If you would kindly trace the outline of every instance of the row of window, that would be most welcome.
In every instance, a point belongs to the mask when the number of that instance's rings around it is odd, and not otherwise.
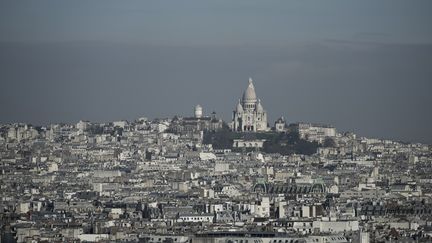
[[[186,220],[202,220],[204,219],[208,221],[210,220],[210,217],[204,217],[206,218],[200,217],[183,217],[179,219]]]
[[[159,237],[157,241],[160,242],[163,240],[160,238]],[[153,238],[151,238],[151,241],[155,241],[155,239]],[[177,240],[177,238],[174,238],[175,243]]]
[[[277,243],[277,242],[280,243],[284,243],[282,242],[287,243],[298,243],[298,240],[295,240],[291,239],[293,240],[288,240],[282,241],[284,240],[278,240],[280,241],[275,240],[272,242]]]

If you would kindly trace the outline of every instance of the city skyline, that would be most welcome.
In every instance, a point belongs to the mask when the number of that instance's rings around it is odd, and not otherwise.
[[[243,89],[245,79],[251,75],[256,82],[271,122],[284,115],[288,122],[306,121],[332,124],[344,131],[352,131],[365,136],[431,143],[432,115],[428,110],[431,103],[432,35],[429,24],[432,20],[428,10],[432,4],[427,1],[408,2],[404,1],[363,1],[359,3],[332,1],[324,3],[291,1],[268,4],[257,1],[224,2],[186,1],[182,4],[171,2],[148,2],[132,1],[125,5],[112,1],[90,3],[78,1],[61,4],[51,1],[21,4],[14,1],[2,1],[0,9],[0,122],[25,122],[35,124],[74,122],[83,119],[94,121],[131,120],[141,116],[153,118],[190,114],[194,104],[201,104],[206,112],[216,111],[226,122],[231,119],[232,106]]]
[[[204,116],[210,116],[212,112],[216,112],[217,115],[221,117],[226,124],[231,124],[233,110],[231,106],[231,110],[231,117],[226,115],[226,110],[220,112],[214,109],[210,109],[202,104],[209,104],[206,102],[198,102],[189,107],[188,111],[182,114],[177,113],[171,114],[167,114],[159,116],[152,117],[145,114],[134,116],[136,117],[113,117],[110,119],[102,120],[94,119],[82,118],[75,120],[69,120],[49,121],[37,123],[24,121],[7,121],[1,123],[25,123],[36,126],[46,126],[52,124],[64,123],[67,124],[73,124],[79,121],[88,121],[96,123],[102,123],[126,120],[131,121],[144,117],[151,119],[161,119],[172,118],[176,116],[181,116],[185,117],[192,116],[194,111],[193,109],[196,104],[202,106]],[[286,120],[287,124],[292,124],[300,122],[313,123],[335,126],[340,132],[353,132],[362,136],[373,138],[393,140],[397,141],[406,142],[420,142],[430,144],[429,140],[422,141],[422,140],[419,141],[410,139],[387,136],[389,137],[381,137],[376,134],[364,134],[358,129],[354,128],[350,129],[346,129],[344,125],[338,126],[333,123],[323,120],[301,120],[290,117],[284,114],[279,115],[270,113],[269,116],[271,118],[268,122],[269,128],[273,127],[275,121],[281,117],[282,117]],[[252,78],[249,78],[249,82],[251,82]],[[238,103],[238,98],[236,103]]]
[[[28,1],[0,0],[0,243],[47,242],[216,243],[343,243],[432,242],[432,82],[432,0],[365,0],[357,1],[335,0],[180,0],[119,0]]]

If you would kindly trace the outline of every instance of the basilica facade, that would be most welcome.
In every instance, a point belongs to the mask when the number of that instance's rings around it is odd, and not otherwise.
[[[267,114],[262,105],[260,100],[257,98],[254,85],[252,80],[250,77],[248,86],[244,92],[242,97],[239,101],[233,113],[233,119],[231,123],[231,130],[239,132],[247,132],[268,131]]]

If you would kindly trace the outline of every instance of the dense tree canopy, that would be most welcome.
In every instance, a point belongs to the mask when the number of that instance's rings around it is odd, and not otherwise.
[[[270,132],[260,133],[239,133],[230,131],[227,127],[218,131],[214,132],[209,131],[204,133],[204,144],[212,144],[215,149],[225,149],[232,148],[234,138],[235,139],[243,138],[246,139],[267,139],[261,151],[268,153],[279,153],[284,155],[293,154],[301,154],[310,155],[315,153],[319,145],[315,142],[310,142],[299,138],[299,134],[295,132],[283,133]]]

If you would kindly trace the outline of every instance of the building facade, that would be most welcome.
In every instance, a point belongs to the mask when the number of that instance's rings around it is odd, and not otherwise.
[[[231,130],[239,132],[247,132],[268,131],[267,114],[262,105],[260,100],[257,98],[254,85],[252,80],[250,77],[249,82],[247,89],[244,91],[241,101],[240,99],[235,110],[233,113],[233,119],[231,125]]]
[[[335,127],[321,124],[305,123],[300,122],[300,123],[291,124],[290,126],[294,131],[298,132],[301,139],[304,139],[310,141],[315,141],[319,143],[323,143],[326,138],[332,138],[336,137],[337,133]]]

